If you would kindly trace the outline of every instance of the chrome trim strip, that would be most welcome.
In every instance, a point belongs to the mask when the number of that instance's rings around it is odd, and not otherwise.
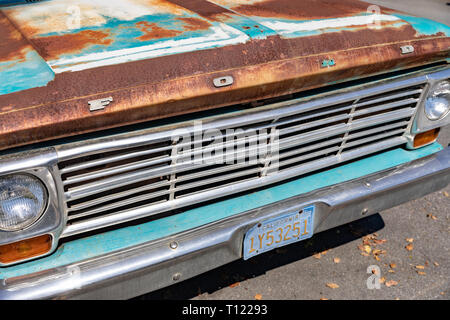
[[[243,237],[248,229],[260,222],[288,212],[292,212],[312,204],[316,205],[314,229],[315,234],[384,210],[446,187],[450,181],[450,148],[446,148],[436,154],[387,170],[344,183],[317,190],[236,215],[232,217],[175,235],[73,264],[15,278],[0,279],[0,299],[47,299],[51,298],[78,299],[126,299],[168,286],[178,281],[182,281],[241,258]],[[178,243],[177,249],[171,249],[168,245],[174,241]],[[176,273],[179,278],[173,278]]]

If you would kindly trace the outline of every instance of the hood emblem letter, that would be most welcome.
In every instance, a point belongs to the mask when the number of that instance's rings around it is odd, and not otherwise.
[[[402,54],[406,54],[413,53],[415,49],[414,48],[412,45],[405,45],[407,46],[402,46],[401,48],[401,52]]]
[[[113,100],[112,96],[107,98],[104,98],[90,101],[88,102],[89,106],[89,110],[92,112],[105,109],[105,107],[109,105]]]
[[[321,66],[322,68],[326,68],[333,67],[337,64],[336,63],[334,59],[331,59],[329,60],[326,59],[322,61]]]
[[[221,77],[215,78],[213,79],[213,83],[215,87],[220,88],[218,87],[223,87],[231,85],[234,83],[234,80],[232,76],[223,76],[225,77]]]

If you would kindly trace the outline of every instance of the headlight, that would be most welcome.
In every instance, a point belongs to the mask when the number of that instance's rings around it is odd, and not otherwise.
[[[442,81],[432,88],[429,93],[426,99],[425,106],[425,113],[429,120],[437,120],[441,119],[449,112],[450,108],[450,82],[446,81]]]
[[[40,180],[29,175],[21,174],[17,174],[0,177],[0,230],[7,231],[15,231],[26,228],[36,222],[42,214],[47,204],[47,193],[46,189]]]

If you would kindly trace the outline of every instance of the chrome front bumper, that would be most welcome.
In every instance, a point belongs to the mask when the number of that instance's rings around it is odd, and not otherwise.
[[[66,298],[79,299],[122,299],[129,298],[153,291],[187,279],[241,258],[243,238],[246,231],[259,222],[289,212],[293,212],[311,204],[316,204],[314,234],[347,223],[392,207],[446,187],[450,181],[450,147],[437,153],[378,173],[344,183],[335,185],[297,196],[246,212],[197,228],[172,236],[76,263],[15,278],[0,279],[0,299],[62,299]]]

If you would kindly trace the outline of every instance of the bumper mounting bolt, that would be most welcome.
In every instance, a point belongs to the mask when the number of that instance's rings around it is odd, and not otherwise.
[[[362,215],[366,215],[368,212],[369,211],[368,208],[364,208],[362,211]]]

